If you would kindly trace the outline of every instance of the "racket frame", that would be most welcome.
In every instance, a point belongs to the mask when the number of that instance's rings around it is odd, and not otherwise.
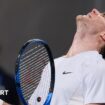
[[[20,71],[19,66],[20,62],[19,64],[21,57],[21,56],[24,52],[24,51],[27,47],[29,44],[33,43],[43,45],[46,49],[49,56],[50,65],[51,69],[51,79],[49,93],[47,94],[52,93],[53,93],[54,89],[55,77],[55,69],[53,57],[50,49],[47,43],[44,41],[40,39],[32,39],[28,41],[22,46],[22,47],[19,52],[19,54],[16,61],[15,71],[16,77],[15,75],[16,89],[18,94],[20,98],[24,105],[28,105],[23,96],[23,95],[20,82],[20,78],[19,71]]]

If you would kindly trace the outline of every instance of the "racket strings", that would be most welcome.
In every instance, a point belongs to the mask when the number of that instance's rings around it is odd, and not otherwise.
[[[28,54],[29,56],[29,52],[30,53],[34,50],[37,50],[37,47],[39,50],[40,45],[38,45],[32,48],[33,47],[28,48],[30,49],[25,49],[25,53],[21,56],[24,56]],[[29,45],[31,46],[33,45]],[[38,51],[36,51],[36,52],[37,52]]]
[[[36,55],[35,56],[34,55],[32,59],[28,59],[25,61],[20,61],[23,63],[19,66],[23,65],[21,66],[25,66],[26,63],[29,63],[30,65],[30,62],[34,62],[35,59],[33,58],[37,56]],[[40,57],[44,56],[43,55],[39,55],[39,57],[37,54],[38,58],[38,59],[42,59]],[[49,55],[44,55],[47,56]],[[45,52],[45,54],[46,54],[46,53]]]
[[[22,61],[23,63],[28,62],[28,60],[32,60],[28,58],[32,58],[32,57],[34,58],[34,57],[38,57],[38,54],[40,56],[40,53],[38,51],[37,52],[33,52],[33,53],[31,52],[31,54],[29,55],[24,54],[24,55],[21,56],[22,59],[20,61]],[[39,50],[41,53],[44,53],[45,52],[43,48],[42,51],[41,50]],[[34,49],[33,51],[36,50]],[[33,56],[33,55],[35,55]],[[21,64],[22,65],[22,63]],[[46,54],[46,53],[45,53]],[[26,60],[27,59],[27,60]]]
[[[38,45],[37,47],[32,48],[33,46],[28,49],[25,49],[25,54],[24,52],[21,56],[22,59],[20,60],[24,60],[28,58],[32,57],[33,53],[34,54],[36,55],[40,53],[38,52],[43,52],[45,50],[44,47]]]
[[[33,64],[34,63],[36,64],[38,63],[38,60],[41,61],[42,60],[42,57],[45,57],[44,60],[46,60],[46,58],[47,58],[48,54],[45,52],[45,49],[44,50],[42,49],[43,51],[40,51],[40,53],[37,54],[33,53],[31,54],[31,57],[26,60],[27,56],[25,56],[25,62],[23,57],[23,55],[20,61],[22,62],[20,63],[20,67],[22,67],[25,66],[26,67],[28,64]],[[38,59],[37,61],[35,60]],[[35,59],[35,58],[37,58]],[[45,53],[44,52],[45,52]],[[43,56],[44,55],[44,56]],[[46,56],[46,57],[45,56]],[[48,60],[48,59],[47,60]]]
[[[32,65],[28,65],[28,67],[26,64],[26,66],[22,68],[23,67],[19,67],[22,69],[20,70],[30,69],[31,68],[31,70],[37,68],[39,68],[40,65],[40,68],[44,66],[46,64],[42,64],[39,62],[38,61],[36,66],[36,64],[32,62]],[[24,72],[23,70],[22,72]],[[38,64],[39,63],[41,64]],[[31,66],[32,67],[30,67],[30,66]]]
[[[35,89],[36,89],[38,85],[41,80],[41,75],[44,68],[47,63],[48,65],[49,59],[49,58],[45,48],[42,46],[37,46],[35,47],[31,46],[31,48],[27,49],[26,50],[24,54],[22,56],[20,60],[21,61],[20,64],[20,76],[21,80],[20,78],[21,85],[23,92],[23,94],[26,100],[30,100],[29,99],[33,93]],[[48,80],[50,80],[49,78],[50,72],[47,72],[47,74],[48,75],[44,76],[48,78],[44,78],[42,79],[46,82],[41,83],[41,86],[39,87],[40,89],[41,90],[37,92],[37,94],[41,94],[43,98],[44,96],[45,98],[45,94],[47,94],[49,89],[47,89],[48,87],[49,86],[45,84],[47,84],[51,81]],[[43,95],[42,93],[43,91]]]
[[[28,65],[28,67],[33,65],[34,63],[36,65],[41,62],[42,58],[39,58],[37,62],[34,58],[34,61],[32,57],[32,61],[26,63],[22,65],[20,65],[20,68],[26,68]],[[44,59],[44,61],[48,60],[49,59]],[[39,55],[39,57],[40,57],[40,56]],[[42,57],[43,57],[43,56],[42,55]]]
[[[36,64],[36,61],[34,66],[34,63],[31,65],[26,64],[26,65],[23,69],[20,65],[20,69],[23,70],[20,72],[23,72],[21,75],[21,76],[24,75],[24,72],[25,69],[30,69],[31,66],[31,71],[35,69],[43,69],[44,67],[44,66],[48,63],[44,64],[39,63],[42,61],[38,62],[38,60]],[[37,74],[40,74],[41,72],[42,71],[38,71]],[[48,59],[44,59],[47,60],[48,62]],[[25,72],[26,74],[28,71]],[[27,65],[28,65],[28,66],[27,67]],[[34,75],[34,74],[33,73],[33,75]]]

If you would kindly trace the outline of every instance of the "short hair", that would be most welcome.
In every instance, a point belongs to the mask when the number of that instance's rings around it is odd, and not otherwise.
[[[100,55],[101,54],[104,59],[105,59],[105,45],[102,49],[101,47]]]

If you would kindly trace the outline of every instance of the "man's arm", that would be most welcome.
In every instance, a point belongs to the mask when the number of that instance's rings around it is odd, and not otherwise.
[[[5,102],[4,101],[2,105],[12,105],[10,104],[9,104]]]
[[[11,105],[7,103],[0,99],[0,105]]]

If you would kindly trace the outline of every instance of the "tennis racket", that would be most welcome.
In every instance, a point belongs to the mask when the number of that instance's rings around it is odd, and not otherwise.
[[[38,39],[34,39],[27,41],[22,47],[17,58],[16,65],[16,74],[15,78],[16,84],[17,92],[20,98],[24,105],[50,105],[50,104],[52,97],[54,88],[55,76],[55,69],[54,64],[53,57],[51,53],[50,49],[48,45],[45,41]]]

